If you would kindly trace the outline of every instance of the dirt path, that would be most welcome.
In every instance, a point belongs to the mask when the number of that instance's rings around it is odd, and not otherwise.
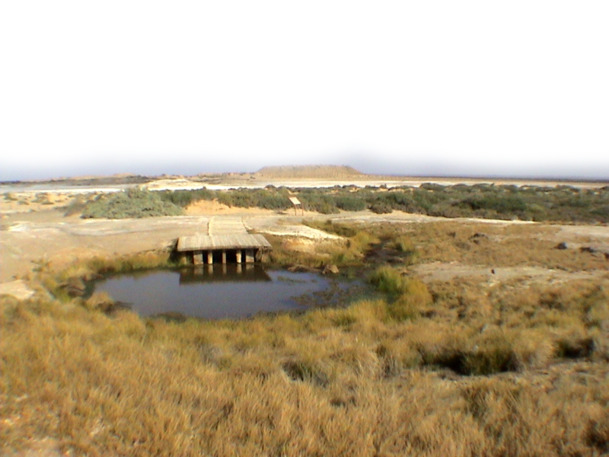
[[[247,234],[248,232],[243,222],[243,217],[227,216],[212,216],[209,221],[207,234],[211,236],[224,235],[234,235]]]

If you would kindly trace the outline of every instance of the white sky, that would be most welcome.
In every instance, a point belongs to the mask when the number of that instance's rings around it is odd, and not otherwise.
[[[265,165],[330,163],[349,164],[366,171],[405,174],[509,175],[609,178],[609,1],[514,0],[504,1],[364,1],[164,1],[9,0],[0,2],[0,180],[117,172],[194,174],[209,171],[252,171]]]

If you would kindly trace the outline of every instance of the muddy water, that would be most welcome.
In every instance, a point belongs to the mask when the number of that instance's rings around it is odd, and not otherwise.
[[[361,291],[361,283],[343,282],[313,273],[298,273],[281,270],[265,270],[258,266],[214,265],[176,271],[157,270],[116,276],[97,281],[94,286],[95,291],[107,293],[117,301],[143,316],[156,316],[163,315],[175,317],[186,316],[210,319],[233,318],[243,318],[262,312],[295,311],[308,309],[312,305],[328,305],[345,304]]]

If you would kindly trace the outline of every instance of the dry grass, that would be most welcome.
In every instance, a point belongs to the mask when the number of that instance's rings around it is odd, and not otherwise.
[[[318,225],[310,224],[310,226],[336,234],[340,234],[343,239],[317,240],[309,240],[293,237],[266,236],[273,246],[270,258],[271,262],[277,265],[287,266],[294,265],[302,265],[312,267],[318,267],[329,264],[334,264],[340,266],[361,266],[365,259],[365,254],[378,239],[375,234],[367,230],[353,228],[339,225],[330,230],[332,225],[324,224]]]
[[[36,290],[42,291],[40,285],[54,297],[62,301],[69,301],[73,294],[74,289],[80,289],[84,287],[84,281],[88,281],[97,277],[101,274],[108,274],[175,266],[169,252],[159,250],[115,257],[104,257],[96,256],[84,259],[78,259],[71,263],[58,267],[46,262],[39,262],[32,275],[28,277],[31,286]]]
[[[592,309],[607,307],[606,295],[596,303],[580,307],[581,295],[563,302],[565,319],[553,326],[533,318],[512,329],[493,325],[482,331],[477,326],[486,321],[479,317],[451,320],[440,312],[437,319],[421,316],[416,321],[392,318],[391,306],[383,301],[366,301],[344,309],[315,310],[302,316],[262,317],[246,321],[205,322],[190,320],[180,324],[161,321],[144,321],[129,312],[117,312],[113,318],[92,310],[96,301],[62,303],[40,299],[24,303],[6,300],[2,303],[1,416],[0,438],[6,449],[19,449],[36,439],[54,438],[62,448],[88,455],[402,455],[406,452],[418,455],[595,455],[605,449],[609,399],[607,354],[601,353],[599,326],[585,319]],[[554,371],[552,363],[561,358],[560,343],[570,339],[573,343],[584,337],[600,340],[591,353],[577,355],[580,360],[589,360],[585,375],[578,371],[578,361]],[[449,376],[450,381],[432,367],[451,368],[458,373],[479,374],[514,371],[510,378]],[[450,304],[438,299],[426,307],[450,309]],[[530,373],[551,385],[551,389],[529,379]]]
[[[602,253],[592,254],[575,249],[556,250],[558,242],[556,238],[557,228],[533,224],[517,225],[483,224],[474,222],[457,224],[449,221],[420,224],[385,226],[379,229],[384,237],[397,240],[398,245],[409,249],[409,245],[416,247],[416,262],[440,261],[445,262],[458,262],[470,265],[483,265],[491,267],[536,266],[572,271],[585,271],[598,269],[607,270],[607,261]],[[587,240],[583,237],[580,242],[585,245]]]
[[[38,296],[26,302],[0,297],[0,452],[25,452],[46,439],[74,455],[287,456],[317,455],[374,456],[412,455],[433,456],[598,456],[609,451],[609,276],[549,285],[515,280],[486,287],[472,278],[427,284],[406,275],[407,263],[377,270],[377,283],[393,294],[385,299],[362,301],[346,308],[315,309],[301,315],[262,316],[242,321],[202,321],[190,319],[180,323],[142,319],[124,310],[105,315],[110,299],[99,294],[88,299]],[[441,223],[431,227],[425,239],[423,231],[386,233],[390,230],[351,233],[343,245],[361,264],[367,251],[385,237],[394,252],[415,246],[420,259],[499,259],[511,243],[509,236],[526,237],[531,233],[493,227],[488,236],[504,237],[506,246],[464,249],[457,242],[477,233],[472,226],[451,235]],[[41,278],[55,284],[102,269],[117,270],[160,264],[168,260],[151,254],[138,259],[106,260],[71,267],[57,276],[42,268]],[[534,253],[515,253],[503,262],[536,262]],[[320,254],[333,256],[335,247],[322,247],[306,258],[318,263]],[[434,249],[436,242],[450,251],[444,255]],[[576,259],[571,268],[585,261]]]

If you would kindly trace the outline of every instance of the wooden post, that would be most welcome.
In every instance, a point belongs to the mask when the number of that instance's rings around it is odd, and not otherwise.
[[[203,264],[203,255],[202,251],[194,251],[193,254],[193,264],[195,265],[199,265]]]
[[[207,263],[210,265],[214,264],[213,263],[213,250],[212,252],[211,250],[207,252]]]
[[[237,249],[236,252],[236,262],[237,264],[241,264],[242,260],[242,251],[239,249]]]
[[[223,265],[227,263],[227,257],[226,250],[222,250],[222,263]]]
[[[254,257],[253,250],[250,249],[246,249],[245,252],[245,263],[253,263],[254,261]]]

